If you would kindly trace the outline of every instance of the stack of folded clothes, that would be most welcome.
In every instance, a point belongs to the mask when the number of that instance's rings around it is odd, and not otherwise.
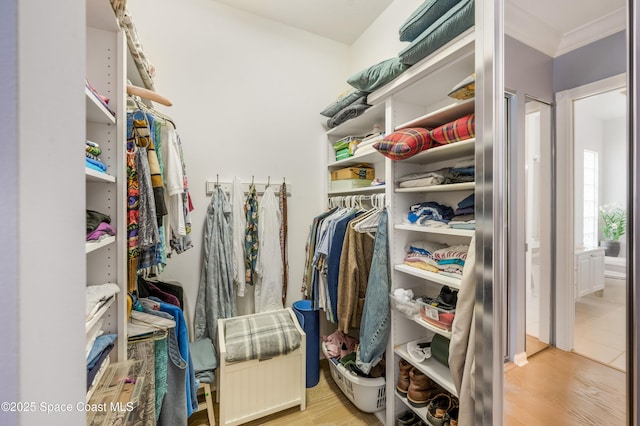
[[[403,264],[431,272],[438,273],[437,263],[433,258],[433,253],[447,247],[446,245],[438,243],[426,241],[416,241],[408,244],[405,249],[406,253]]]
[[[467,254],[469,247],[468,245],[457,245],[453,246],[450,246],[446,248],[438,250],[432,254],[433,259],[437,262],[437,266],[439,273],[459,278],[461,277]]]
[[[109,363],[107,359],[111,351],[115,345],[115,341],[117,338],[117,334],[108,334],[99,336],[96,338],[87,358],[87,391],[91,387],[97,374],[100,370],[104,362]]]
[[[106,174],[107,169],[107,165],[101,161],[99,157],[102,151],[97,143],[86,140],[86,159],[86,167]]]
[[[457,162],[448,172],[443,183],[446,184],[460,183],[469,182],[473,182],[475,179],[475,164],[473,159]]]
[[[450,168],[443,168],[438,170],[407,174],[396,179],[396,182],[400,188],[407,188],[440,185],[444,183],[450,171]]]
[[[400,188],[411,188],[460,183],[473,182],[475,178],[475,169],[472,160],[456,163],[453,167],[442,168],[437,170],[413,173],[396,178],[396,182]]]
[[[453,209],[449,206],[432,201],[415,204],[411,206],[407,218],[409,223],[433,227],[447,227],[447,225],[454,215]]]
[[[104,305],[114,298],[116,294],[120,291],[118,285],[114,283],[106,283],[99,285],[86,286],[86,313],[85,320],[88,325],[93,320],[94,324],[87,332],[86,350],[87,370],[87,390],[90,388],[98,372],[104,364],[106,368],[109,362],[108,358],[110,351],[113,349],[117,334],[109,334],[105,335],[102,329],[103,319],[96,320],[96,315]]]
[[[475,206],[474,195],[473,193],[458,203],[458,204],[453,216],[449,222],[449,227],[456,229],[475,229]]]
[[[433,242],[417,241],[408,244],[406,248],[406,254],[404,260],[404,264],[424,270],[450,276],[457,278],[461,277],[469,246],[463,245],[448,246]]]
[[[110,224],[111,221],[110,216],[93,210],[86,210],[86,240],[92,242],[96,242],[106,237],[115,235],[115,231]]]

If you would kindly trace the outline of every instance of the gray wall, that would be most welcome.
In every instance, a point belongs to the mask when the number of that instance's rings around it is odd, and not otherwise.
[[[509,238],[510,247],[524,248],[526,241],[525,227],[526,207],[526,186],[525,175],[521,172],[525,166],[525,99],[527,95],[550,103],[553,98],[553,61],[551,57],[511,37],[505,36],[505,89],[516,96],[511,99],[512,105],[510,123],[511,136],[516,139],[509,142],[509,159],[511,172],[510,181],[510,195],[509,204],[511,232]],[[526,319],[524,314],[526,310],[526,294],[524,286],[527,271],[525,253],[523,249],[512,249],[510,256],[512,263],[509,273],[510,286],[509,291],[509,342],[508,355],[512,360],[515,355],[525,352]],[[549,283],[549,278],[541,277],[545,280]],[[540,335],[548,336],[547,331]]]
[[[505,89],[512,92],[517,92],[531,96],[549,102],[553,100],[553,82],[554,76],[553,59],[549,56],[519,41],[508,36],[505,36]]]
[[[626,43],[625,30],[612,35],[557,57],[553,61],[553,91],[556,92],[573,88],[626,72]]]

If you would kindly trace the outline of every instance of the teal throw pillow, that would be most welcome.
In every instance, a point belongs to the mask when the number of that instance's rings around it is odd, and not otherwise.
[[[428,28],[449,10],[461,0],[426,0],[423,4],[416,9],[399,29],[400,41],[412,42],[423,32]]]
[[[348,78],[347,82],[353,87],[361,91],[372,92],[388,83],[404,72],[409,66],[404,64],[399,61],[399,58],[395,57],[381,62],[352,75]]]
[[[354,102],[367,94],[361,91],[351,88],[346,91],[340,94],[336,100],[330,104],[322,111],[319,113],[322,115],[330,118],[337,114],[340,111]]]

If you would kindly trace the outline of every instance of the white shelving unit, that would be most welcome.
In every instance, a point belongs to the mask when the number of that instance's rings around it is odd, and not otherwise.
[[[389,244],[392,273],[391,291],[399,288],[412,289],[415,297],[424,296],[435,297],[443,286],[448,286],[452,289],[460,289],[462,279],[423,270],[403,264],[406,244],[416,240],[426,240],[453,245],[469,243],[474,234],[474,230],[446,228],[433,228],[406,223],[406,217],[411,205],[426,201],[435,201],[455,207],[457,203],[475,191],[475,183],[471,182],[412,188],[399,188],[395,180],[408,174],[434,170],[452,165],[459,161],[473,159],[475,154],[475,138],[428,149],[406,160],[396,161],[385,159],[384,165],[379,167],[385,170],[386,182],[385,191],[389,214]],[[475,112],[475,99],[460,101],[446,96],[450,89],[475,71],[475,29],[472,28],[410,68],[392,82],[369,95],[368,102],[385,111],[385,128],[387,134],[399,129],[410,127],[423,127],[431,129]],[[451,331],[442,329],[423,321],[418,315],[413,317],[392,309],[390,341],[386,358],[387,372],[387,407],[384,424],[394,424],[396,415],[409,408],[428,424],[425,408],[415,408],[395,391],[399,370],[398,365],[400,358],[404,358],[452,394],[456,393],[449,368],[432,358],[421,363],[412,361],[406,347],[407,342],[428,339],[436,334],[451,338]],[[344,135],[341,130],[333,130],[336,135]]]
[[[104,173],[85,167],[86,209],[98,211],[109,216],[116,235],[107,237],[97,242],[85,242],[87,285],[98,285],[110,282],[119,284],[120,293],[103,306],[85,327],[87,331],[102,318],[104,333],[118,333],[117,347],[110,354],[111,362],[126,360],[126,236],[125,171],[124,148],[126,127],[125,106],[125,40],[123,32],[119,26],[109,0],[86,0],[87,19],[86,24],[86,79],[99,93],[109,98],[108,109],[89,89],[85,87],[86,109],[86,139],[99,144],[102,151],[99,159],[108,166]]]
[[[455,236],[471,238],[474,235],[475,231],[466,229],[444,228],[440,228],[424,226],[412,224],[399,224],[394,226],[395,230],[399,230],[415,232],[419,232],[427,234],[439,235],[448,236]]]
[[[418,187],[408,188],[396,188],[394,192],[401,193],[422,193],[447,192],[458,191],[475,190],[475,182],[465,182],[463,183],[459,183],[439,185]]]
[[[445,285],[455,289],[460,289],[461,283],[460,279],[424,270],[404,264],[398,264],[393,267],[397,271],[423,279],[436,284]]]
[[[85,243],[85,251],[87,254],[95,251],[102,248],[116,243],[116,236],[108,236],[98,241],[94,242],[89,241]]]
[[[453,395],[457,395],[455,387],[453,383],[451,373],[448,367],[432,358],[430,358],[422,362],[417,362],[411,358],[407,349],[407,344],[401,344],[396,346],[394,350],[396,354],[408,361],[412,362],[415,368],[421,371]]]

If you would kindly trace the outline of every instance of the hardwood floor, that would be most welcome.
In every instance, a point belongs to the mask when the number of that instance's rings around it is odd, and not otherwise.
[[[625,425],[625,374],[619,371],[575,354],[550,347],[530,357],[527,365],[523,367],[512,367],[505,372],[504,387],[504,426],[589,425]],[[307,408],[304,412],[295,407],[246,424],[250,426],[269,425],[309,426],[314,425],[382,425],[375,415],[361,412],[341,392],[331,377],[328,365],[324,359],[321,363],[321,371],[319,385],[307,390]],[[193,415],[189,420],[189,426],[203,426],[208,424],[205,411]],[[219,409],[216,403],[215,410],[217,415]]]
[[[326,360],[321,360],[320,379],[318,385],[306,391],[306,411],[300,411],[299,406],[244,424],[248,426],[269,425],[309,426],[314,425],[331,425],[341,426],[378,425],[382,424],[375,415],[362,412],[355,407],[346,397],[337,386],[332,377]],[[200,426],[209,425],[205,412],[193,414],[189,421],[189,426]],[[219,408],[215,403],[216,421]]]
[[[512,368],[505,372],[504,387],[504,422],[505,426],[522,425],[530,426],[543,425],[625,425],[625,374],[619,371],[573,353],[566,352],[550,347],[529,358],[529,364],[520,368]]]
[[[548,343],[543,343],[535,337],[528,335],[526,335],[525,347],[526,351],[527,357],[531,357],[536,354],[549,347]]]

